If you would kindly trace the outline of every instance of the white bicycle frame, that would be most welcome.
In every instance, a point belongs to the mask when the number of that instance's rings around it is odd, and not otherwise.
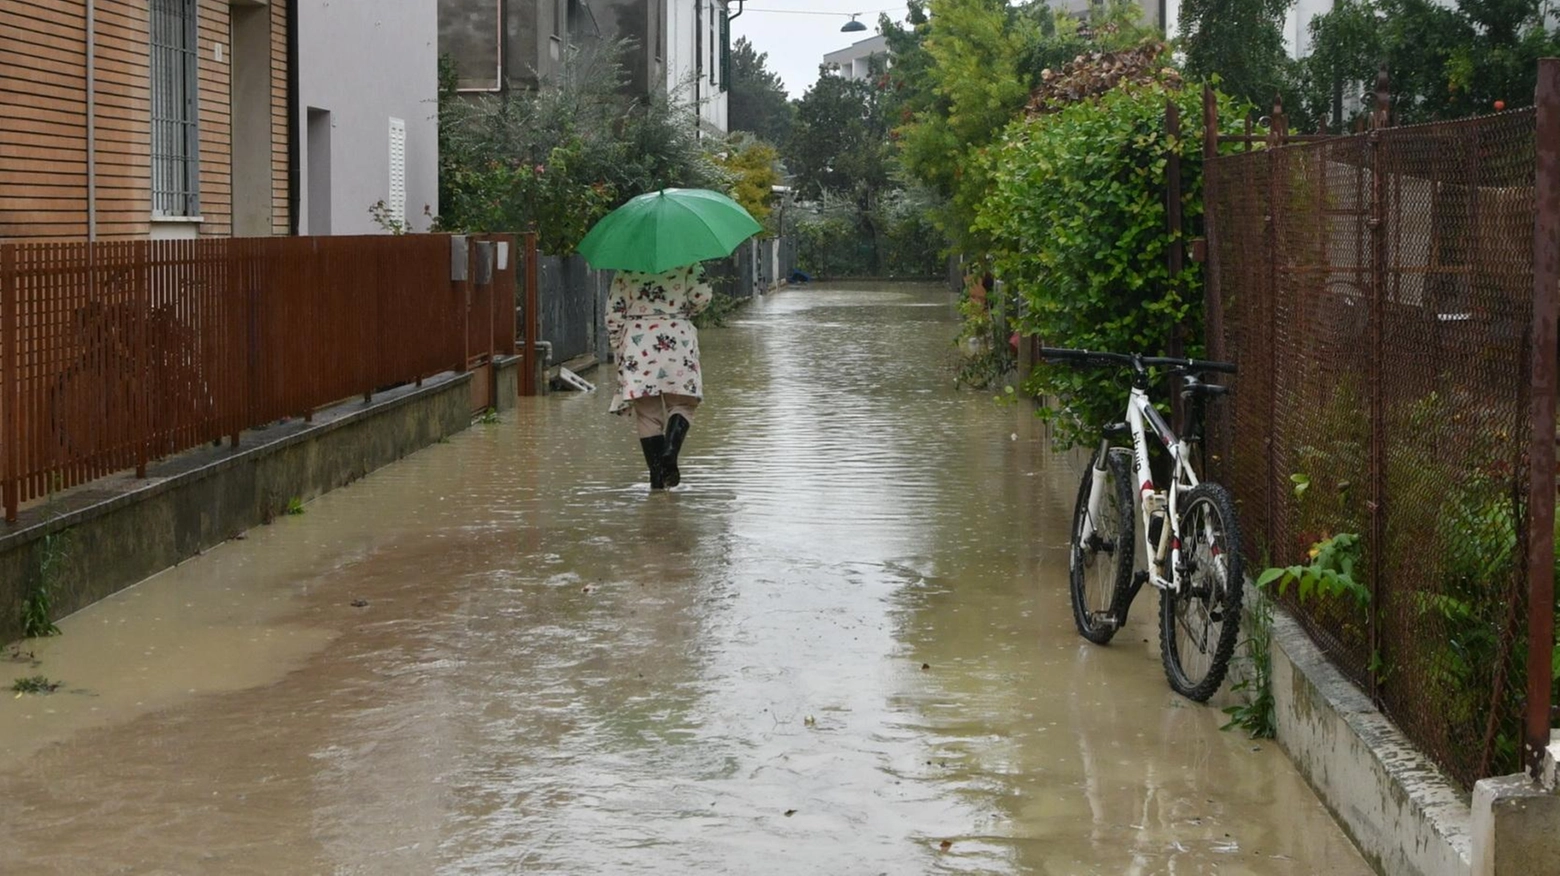
[[[1149,557],[1147,578],[1157,589],[1178,588],[1176,571],[1180,565],[1179,495],[1201,483],[1189,463],[1191,444],[1173,433],[1169,425],[1153,406],[1144,390],[1133,387],[1128,401],[1127,420],[1133,443],[1133,474],[1136,481],[1136,504],[1142,519],[1144,555]],[[1093,521],[1098,517],[1104,493],[1110,440],[1108,436],[1101,439],[1092,479],[1087,511],[1079,541],[1086,544],[1094,533]],[[1162,491],[1154,484],[1149,463],[1146,428],[1153,428],[1156,437],[1169,452],[1172,462],[1172,475],[1167,491]],[[1167,522],[1161,528],[1159,544],[1150,544],[1151,522],[1156,511],[1164,514]],[[1171,572],[1169,579],[1160,572],[1165,568]]]

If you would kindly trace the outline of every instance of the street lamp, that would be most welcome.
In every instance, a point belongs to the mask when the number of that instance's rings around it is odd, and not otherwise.
[[[862,32],[868,30],[865,24],[856,20],[859,14],[851,14],[851,20],[841,27],[841,32]]]

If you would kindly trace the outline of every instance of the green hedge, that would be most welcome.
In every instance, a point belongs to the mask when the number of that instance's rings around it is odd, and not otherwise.
[[[1200,234],[1202,211],[1201,91],[1148,85],[1120,88],[1055,114],[1016,121],[986,156],[986,169],[995,181],[975,226],[992,240],[995,269],[1026,306],[1019,325],[1048,345],[1161,355],[1167,351],[1174,325],[1183,325],[1186,355],[1199,355],[1202,349],[1202,284],[1200,268],[1191,262],[1173,277],[1166,262],[1172,239],[1167,229],[1166,170],[1169,155],[1181,155],[1184,237]],[[1110,370],[1083,371],[1041,364],[1028,379],[1027,390],[1062,400],[1060,410],[1042,409],[1042,415],[1057,420],[1057,441],[1064,445],[1093,442],[1102,423],[1120,418],[1128,387],[1121,374]],[[1173,141],[1165,130],[1166,101],[1175,100],[1183,121],[1181,138]],[[1242,109],[1221,96],[1219,112],[1231,134],[1241,125]]]

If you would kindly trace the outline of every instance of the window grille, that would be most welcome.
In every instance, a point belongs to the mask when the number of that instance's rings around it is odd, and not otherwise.
[[[150,35],[151,109],[152,118],[151,147],[153,214],[157,216],[180,217],[199,215],[198,44],[198,0],[151,0]]]

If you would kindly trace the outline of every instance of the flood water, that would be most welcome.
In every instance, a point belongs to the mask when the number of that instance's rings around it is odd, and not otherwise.
[[[1370,871],[1276,746],[1218,730],[1224,715],[1174,696],[1160,671],[1150,595],[1113,646],[1091,647],[1073,632],[1066,590],[1066,533],[1076,481],[1073,460],[1052,455],[1032,413],[953,386],[947,364],[957,319],[950,296],[930,286],[814,286],[775,293],[703,336],[708,398],[686,443],[682,489],[651,495],[629,425],[605,414],[607,390],[526,400],[497,424],[481,424],[64,621],[62,637],[24,644],[34,658],[0,667],[65,682],[56,694],[0,698],[0,874],[924,874],[1365,874]]]

